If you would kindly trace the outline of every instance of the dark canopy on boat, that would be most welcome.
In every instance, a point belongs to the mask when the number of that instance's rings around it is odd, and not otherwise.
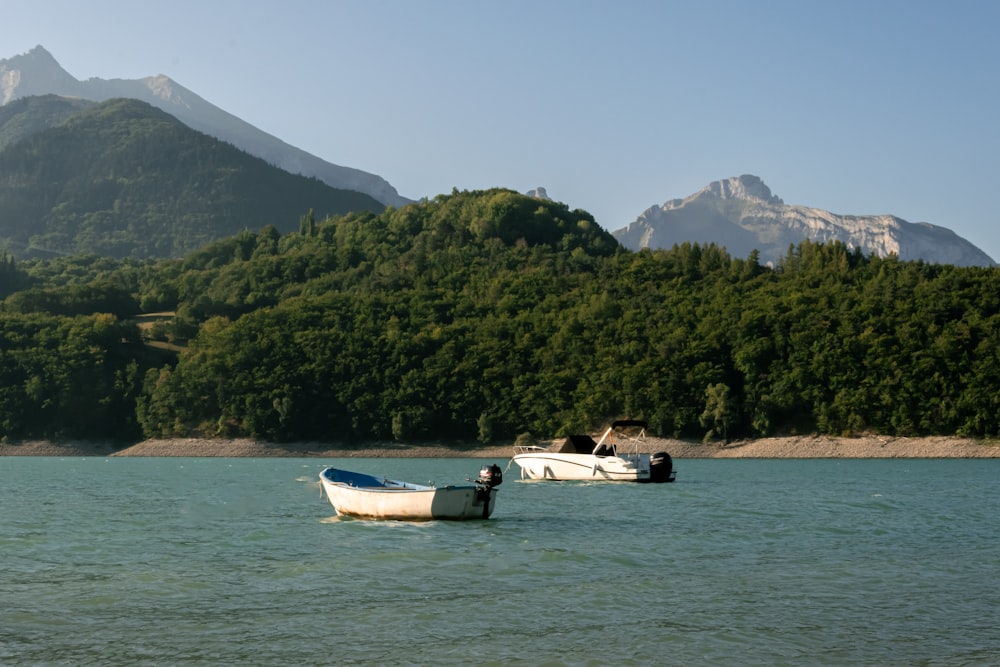
[[[612,422],[612,428],[619,428],[636,427],[644,429],[648,428],[648,422],[641,420],[620,420]]]
[[[557,451],[559,453],[568,453],[591,454],[596,446],[596,441],[589,435],[569,435]]]

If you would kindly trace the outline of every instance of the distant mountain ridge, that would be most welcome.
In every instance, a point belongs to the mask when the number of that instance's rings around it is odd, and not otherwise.
[[[731,256],[745,258],[756,248],[762,263],[776,263],[787,254],[789,247],[807,239],[819,243],[839,240],[851,248],[860,248],[863,253],[884,257],[894,253],[903,261],[916,260],[960,266],[997,266],[996,262],[981,250],[949,229],[924,222],[913,223],[891,215],[856,216],[835,214],[821,209],[786,204],[770,190],[758,176],[743,175],[714,182],[686,198],[669,200],[661,206],[650,207],[626,227],[613,232],[613,236],[625,247],[634,250],[645,248],[667,248],[687,242],[710,243],[725,247]]]
[[[272,227],[279,234],[299,228],[311,210],[319,220],[328,215],[383,211],[386,207],[364,192],[333,188],[319,180],[285,171],[228,143],[192,129],[171,114],[134,98],[119,98],[98,102],[47,95],[22,98],[0,108],[0,248],[19,257],[44,257],[61,254],[88,254],[117,257],[181,257],[216,239]]]
[[[166,111],[194,129],[232,144],[245,151],[291,173],[314,177],[335,188],[358,191],[368,195],[385,205],[400,206],[412,202],[398,194],[395,188],[381,177],[361,170],[329,163],[258,129],[235,116],[219,108],[162,74],[135,80],[92,78],[82,82],[66,72],[46,49],[39,45],[27,53],[0,60],[0,106],[27,96],[51,94],[100,101],[116,98],[131,98],[138,99]]]

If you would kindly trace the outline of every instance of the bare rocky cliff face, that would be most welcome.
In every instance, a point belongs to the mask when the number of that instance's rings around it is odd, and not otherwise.
[[[810,207],[784,204],[757,176],[744,175],[715,182],[687,198],[670,200],[662,205],[649,208],[633,222],[613,234],[624,247],[635,250],[643,248],[667,248],[687,242],[703,244],[713,243],[726,249],[732,257],[746,258],[755,249],[759,251],[760,263],[776,263],[787,254],[790,245],[796,245],[807,239],[819,243],[838,240],[850,248],[860,248],[863,253],[884,257],[893,254],[906,261],[915,260],[960,266],[996,266],[996,262],[980,249],[948,229],[927,223],[912,223],[891,215],[862,216],[840,215]]]
[[[135,80],[91,78],[80,82],[64,70],[47,50],[38,45],[28,53],[0,60],[0,106],[26,96],[51,94],[100,101],[120,97],[139,99],[166,111],[194,129],[230,143],[245,151],[289,172],[313,177],[333,187],[366,193],[385,205],[402,206],[412,201],[399,195],[395,188],[381,177],[357,169],[332,164],[284,142],[211,104],[163,74]]]

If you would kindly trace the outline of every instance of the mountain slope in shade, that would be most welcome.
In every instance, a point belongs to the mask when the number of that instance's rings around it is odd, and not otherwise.
[[[0,60],[0,105],[23,97],[50,94],[100,101],[115,98],[132,98],[141,100],[166,111],[194,129],[230,143],[247,152],[289,172],[316,178],[335,188],[358,191],[367,194],[385,205],[402,206],[412,201],[402,197],[384,178],[356,169],[332,164],[284,142],[215,106],[162,74],[135,80],[92,78],[81,82],[63,69],[50,53],[40,45],[27,53]]]
[[[91,254],[116,257],[180,257],[216,239],[273,226],[279,233],[298,229],[302,218],[312,208],[317,218],[354,212],[382,212],[384,205],[362,192],[332,188],[320,180],[290,173],[208,135],[192,129],[173,116],[137,99],[121,98],[95,103],[51,95],[20,99],[0,109],[0,247],[20,257],[43,257],[55,254]]]
[[[851,248],[860,248],[863,253],[884,257],[894,253],[902,260],[916,260],[961,266],[996,266],[994,259],[949,229],[927,223],[912,223],[891,215],[860,216],[835,214],[821,209],[785,204],[757,176],[744,175],[711,183],[700,191],[682,199],[675,199],[645,210],[636,221],[612,233],[624,247],[635,250],[643,248],[667,248],[687,242],[722,246],[734,257],[746,257],[756,248],[762,263],[776,263],[787,254],[789,247],[807,239],[816,242],[840,241]]]
[[[80,111],[96,103],[78,98],[69,98],[52,95],[44,95],[22,98],[0,107],[0,151],[34,134],[59,125]]]

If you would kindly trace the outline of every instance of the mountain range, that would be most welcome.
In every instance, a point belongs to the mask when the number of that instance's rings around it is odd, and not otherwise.
[[[927,223],[913,223],[891,215],[859,216],[835,214],[821,209],[786,204],[756,175],[744,175],[714,182],[686,198],[670,200],[660,206],[650,207],[633,222],[612,233],[624,247],[636,250],[643,248],[667,248],[687,242],[712,243],[725,247],[732,257],[745,257],[757,249],[760,262],[775,264],[787,254],[790,246],[799,244],[805,239],[820,243],[839,241],[868,255],[883,257],[894,254],[902,260],[918,260],[960,266],[997,266],[988,255],[949,229]]]
[[[395,188],[381,177],[361,170],[329,163],[258,129],[235,116],[219,108],[162,74],[138,79],[111,79],[91,78],[81,82],[69,74],[44,47],[38,45],[27,53],[0,60],[0,106],[23,97],[50,94],[100,101],[116,98],[132,98],[142,100],[174,116],[192,128],[232,144],[251,154],[292,173],[316,178],[334,188],[358,191],[368,195],[385,205],[401,206],[412,201],[399,195]]]
[[[316,179],[287,172],[220,140],[190,128],[175,117],[138,99],[118,98],[99,102],[48,95],[22,98],[0,108],[0,249],[21,258],[87,254],[116,257],[181,257],[217,239],[272,226],[279,234],[300,228],[311,212],[317,218],[363,212],[380,213],[386,207],[370,196],[354,190],[336,189]]]
[[[647,208],[631,223],[612,234],[626,249],[666,248],[687,242],[712,243],[725,248],[733,257],[746,257],[755,250],[761,263],[776,263],[795,245],[807,239],[815,242],[840,241],[867,254],[964,266],[997,266],[988,255],[947,228],[923,222],[913,223],[891,215],[865,216],[835,214],[817,208],[784,204],[757,176],[745,175],[714,182],[692,195]],[[39,45],[27,53],[0,60],[0,107],[29,96],[50,95],[99,101],[115,98],[135,98],[167,112],[189,127],[226,142],[288,172],[313,177],[334,188],[366,194],[383,205],[402,206],[413,201],[403,197],[383,178],[357,169],[331,164],[268,134],[217,107],[162,74],[135,80],[93,78],[80,82],[63,69],[48,51]],[[7,144],[52,122],[53,118],[21,118],[17,127],[5,127]],[[534,197],[549,198],[543,187],[530,192]],[[4,146],[4,137],[0,135],[0,151]]]

